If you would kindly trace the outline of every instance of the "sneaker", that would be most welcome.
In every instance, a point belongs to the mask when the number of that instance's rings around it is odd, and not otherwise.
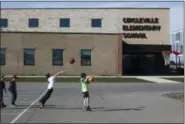
[[[3,108],[7,107],[7,105],[3,104],[2,106]]]
[[[83,106],[82,109],[85,110],[88,108],[85,106]]]
[[[86,111],[91,111],[91,109],[89,105],[86,109]]]
[[[11,107],[16,107],[16,105],[14,104],[10,104]]]
[[[40,104],[40,109],[43,109],[44,107],[44,106],[41,102]]]

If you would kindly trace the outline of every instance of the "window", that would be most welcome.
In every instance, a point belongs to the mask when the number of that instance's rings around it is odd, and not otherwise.
[[[175,42],[176,40],[175,34],[172,34],[172,42]]]
[[[35,65],[35,49],[24,49],[24,65]]]
[[[172,34],[172,51],[176,50],[175,49],[175,43],[176,39],[175,38],[175,34]]]
[[[39,19],[35,18],[30,18],[29,21],[29,27],[32,28],[39,27]]]
[[[176,45],[172,44],[171,46],[171,50],[174,51],[175,48],[173,47]]]
[[[184,52],[184,46],[182,45],[180,45],[180,54],[183,54]]]
[[[99,19],[91,19],[91,27],[101,27],[101,21],[103,20]]]
[[[81,66],[91,66],[91,50],[89,50],[85,49],[87,50],[83,49],[81,51]]]
[[[63,64],[63,49],[53,49],[52,52],[52,65],[55,66],[62,66]]]
[[[179,42],[176,42],[175,45],[175,51],[179,51],[180,47],[180,46]]]
[[[182,45],[183,43],[183,35],[184,35],[182,31],[180,34],[181,37],[179,38],[181,39],[180,42]]]
[[[177,34],[176,32],[176,41],[180,41],[181,38],[180,33],[179,31]]]
[[[1,18],[0,21],[0,28],[7,28],[8,26],[8,19],[5,19]]]
[[[0,48],[0,65],[5,65],[5,58],[6,60],[5,55],[6,49],[4,48]]]
[[[61,18],[60,21],[60,27],[70,27],[70,19],[68,18]]]

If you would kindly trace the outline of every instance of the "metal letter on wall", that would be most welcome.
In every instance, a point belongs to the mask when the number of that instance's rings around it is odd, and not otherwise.
[[[122,20],[124,24],[123,26],[122,24],[122,30],[124,31],[123,36],[126,39],[147,39],[147,36],[145,32],[158,31],[162,30],[161,29],[161,26],[159,24],[159,18],[155,17],[157,18],[148,18],[150,17],[144,18],[134,18],[126,17],[128,18],[123,18],[123,20]]]

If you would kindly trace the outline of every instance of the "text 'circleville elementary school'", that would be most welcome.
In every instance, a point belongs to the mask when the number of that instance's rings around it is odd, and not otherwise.
[[[160,31],[161,27],[160,25],[132,25],[135,24],[159,24],[159,18],[123,18],[123,22],[126,24],[132,24],[128,26],[129,25],[123,25],[123,31]],[[145,33],[123,33],[124,38],[147,38]]]
[[[145,74],[151,75],[164,73],[165,67],[165,61],[162,52],[164,51],[171,50],[170,41],[170,8],[51,8],[18,8],[14,9],[9,8],[5,8],[1,10],[1,18],[0,22],[1,28],[1,62],[0,60],[2,74],[13,74],[15,73],[21,75],[43,75],[48,71],[54,73],[61,69],[65,71],[67,75],[79,75],[82,71],[88,74],[99,75],[147,75]],[[75,58],[75,63],[72,65],[69,64],[69,58]]]

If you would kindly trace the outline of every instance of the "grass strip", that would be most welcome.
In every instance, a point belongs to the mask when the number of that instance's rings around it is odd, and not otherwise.
[[[184,83],[184,78],[166,78],[164,79],[175,81]]]
[[[173,99],[179,100],[184,102],[184,93],[171,93],[169,94],[163,95]]]

